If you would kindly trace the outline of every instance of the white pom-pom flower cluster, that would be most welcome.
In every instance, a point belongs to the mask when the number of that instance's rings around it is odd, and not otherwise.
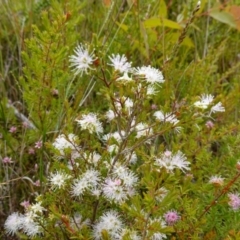
[[[29,206],[25,214],[21,214],[17,212],[12,213],[7,219],[4,226],[7,233],[7,234],[12,235],[20,231],[24,232],[28,237],[32,238],[36,236],[41,234],[43,231],[42,226],[38,223],[43,222],[43,211],[45,211],[45,209],[41,206],[41,202],[37,203]]]

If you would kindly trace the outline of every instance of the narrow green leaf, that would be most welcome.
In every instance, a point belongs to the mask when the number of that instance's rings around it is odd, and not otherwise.
[[[224,11],[219,11],[215,9],[213,10],[208,14],[211,16],[211,17],[220,22],[227,24],[232,27],[237,28],[237,26],[233,16],[229,13]]]
[[[155,27],[160,26],[168,27],[174,29],[180,29],[182,28],[178,23],[168,19],[162,19],[158,18],[154,17],[156,18],[151,18],[145,21],[144,22],[144,27],[147,28],[151,28]]]

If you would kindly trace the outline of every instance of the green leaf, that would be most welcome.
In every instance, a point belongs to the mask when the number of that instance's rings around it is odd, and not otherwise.
[[[145,21],[144,22],[144,27],[147,28],[151,28],[155,27],[160,26],[168,27],[174,29],[180,29],[182,28],[178,23],[168,19],[163,18],[165,19],[156,18],[155,16],[155,18],[151,18]]]
[[[179,23],[173,21],[168,19],[163,19],[164,26],[167,27],[175,29],[181,29],[182,28],[180,24],[179,26]]]
[[[128,31],[128,26],[126,24],[118,23],[117,21],[117,24],[119,27],[120,28],[126,32]]]
[[[227,12],[223,11],[219,11],[215,9],[211,11],[209,15],[213,18],[219,21],[220,22],[227,24],[232,27],[237,28],[237,26],[233,16]]]
[[[185,37],[185,39],[183,41],[183,45],[185,45],[190,48],[193,47],[194,47],[194,43],[192,41],[189,37]]]
[[[159,11],[159,16],[165,18],[167,17],[167,8],[166,4],[164,0],[160,0]]]

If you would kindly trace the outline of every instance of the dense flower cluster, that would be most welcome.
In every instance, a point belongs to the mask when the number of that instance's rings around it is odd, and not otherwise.
[[[104,183],[103,186],[103,192],[105,196],[109,201],[113,201],[117,203],[119,203],[123,202],[135,194],[135,190],[134,188],[138,181],[138,179],[133,172],[132,172],[125,167],[123,166],[118,166],[114,168],[112,176],[107,178]]]
[[[105,214],[101,216],[99,221],[94,227],[94,235],[95,239],[102,239],[101,234],[103,230],[106,230],[112,239],[118,239],[118,237],[123,227],[123,223],[120,219],[119,215],[114,211],[108,211],[110,212],[106,212]]]
[[[75,135],[71,133],[72,134],[68,134],[67,136],[63,134],[59,135],[55,140],[53,144],[54,148],[58,150],[60,155],[58,156],[60,157],[64,157],[65,153],[66,150],[69,149],[71,150],[71,154],[73,158],[78,156],[80,148],[78,147],[77,142],[78,137]]]
[[[95,133],[94,132],[98,133],[102,133],[103,131],[102,125],[100,121],[98,119],[96,114],[94,113],[90,113],[88,114],[83,114],[81,119],[76,119],[76,121],[80,126],[82,129],[87,130],[91,133]]]
[[[5,223],[5,227],[6,231],[9,235],[12,235],[16,233],[21,230],[22,231],[28,236],[31,238],[42,233],[43,231],[42,227],[38,223],[43,221],[42,215],[45,210],[41,205],[41,203],[35,203],[37,204],[30,205],[27,209],[26,213],[25,214],[21,214],[17,212],[13,213],[9,216],[8,217]]]
[[[89,169],[91,170],[87,170],[79,179],[75,180],[74,185],[73,183],[72,189],[71,191],[73,196],[77,196],[78,197],[83,195],[85,191],[93,191],[97,186],[100,180],[99,173],[99,172],[93,169]]]

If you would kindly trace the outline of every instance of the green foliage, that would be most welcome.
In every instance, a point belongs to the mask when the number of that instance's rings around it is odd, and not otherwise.
[[[140,234],[142,239],[161,239],[152,237],[157,233],[165,234],[170,239],[238,239],[240,230],[239,223],[240,219],[239,211],[230,210],[228,193],[237,193],[240,185],[239,174],[236,165],[239,159],[239,65],[239,24],[234,15],[238,9],[236,5],[214,5],[214,1],[202,1],[201,6],[197,6],[197,1],[188,1],[169,3],[165,1],[88,1],[42,0],[35,1],[4,1],[0,3],[1,27],[0,81],[0,182],[3,201],[1,212],[7,213],[3,217],[2,224],[12,212],[24,212],[18,205],[25,200],[30,200],[31,204],[41,204],[45,210],[37,212],[38,223],[43,229],[44,239],[93,239],[92,231],[108,210],[116,210],[127,228],[121,239],[133,239],[133,230]],[[90,169],[96,170],[100,176],[101,187],[106,184],[105,180],[114,176],[114,167],[123,166],[138,177],[134,195],[121,202],[107,199],[102,190],[94,196],[89,188],[80,196],[74,195],[73,186]],[[151,66],[162,71],[165,81],[157,87],[158,93],[149,96],[147,92],[148,85],[142,76],[130,75],[134,78],[133,82],[124,83],[118,79],[123,74],[109,65],[111,54],[125,54],[134,67]],[[89,53],[93,52],[95,58],[87,72],[78,75],[68,61],[76,52],[76,44],[81,44]],[[169,170],[169,166],[159,167],[155,159],[163,157],[171,151],[173,155],[180,150],[189,161],[191,170],[177,169]],[[103,133],[91,134],[88,128],[79,127],[77,121],[82,119],[84,115],[92,112],[97,114],[103,128]],[[204,108],[198,109],[195,104],[202,94],[214,94],[214,104],[221,102],[225,108],[225,112],[213,113]],[[163,220],[166,213],[173,209],[181,216],[176,223],[165,226]],[[51,180],[56,173],[61,173],[67,176],[64,187],[55,188],[51,186]],[[180,121],[176,123],[168,122],[166,115],[164,121],[156,121],[154,114],[159,109]],[[131,130],[140,123],[147,123],[148,134],[138,137],[138,132]],[[220,176],[224,178],[224,184],[214,184],[208,183],[212,176]],[[57,137],[65,138],[66,147],[62,150],[56,147]],[[100,239],[113,239],[110,231],[103,229]],[[106,113],[110,108],[116,116],[110,123],[106,118]],[[104,139],[101,134],[112,134],[117,132],[121,137]],[[16,239],[26,239],[25,233],[19,232]],[[130,112],[127,105],[129,98],[134,102]],[[115,184],[121,184],[125,181],[115,176]],[[138,161],[132,165],[131,160],[135,153]],[[100,160],[94,160],[94,153],[101,155]],[[4,162],[6,157],[11,157],[12,163]],[[31,238],[43,239],[41,234]],[[70,133],[75,133],[76,138],[71,139]],[[114,146],[115,150],[109,153],[109,148]],[[10,130],[16,126],[17,131]],[[8,236],[2,233],[1,238]]]
[[[24,75],[20,80],[21,88],[23,94],[23,98],[30,112],[30,118],[40,131],[40,134],[45,134],[50,130],[58,131],[61,125],[67,124],[65,121],[67,117],[65,114],[69,104],[68,100],[72,94],[81,94],[75,87],[79,87],[78,83],[73,84],[75,79],[69,74],[68,61],[68,55],[69,49],[76,41],[76,37],[71,34],[74,30],[75,26],[79,24],[83,18],[82,14],[77,14],[83,6],[73,7],[77,3],[73,1],[72,2],[64,6],[63,3],[56,2],[46,11],[41,12],[41,17],[39,26],[33,26],[33,37],[28,40],[26,40],[25,45],[26,50],[23,53],[23,58],[25,65],[23,69]],[[71,17],[69,12],[71,8],[72,13],[74,17]]]

